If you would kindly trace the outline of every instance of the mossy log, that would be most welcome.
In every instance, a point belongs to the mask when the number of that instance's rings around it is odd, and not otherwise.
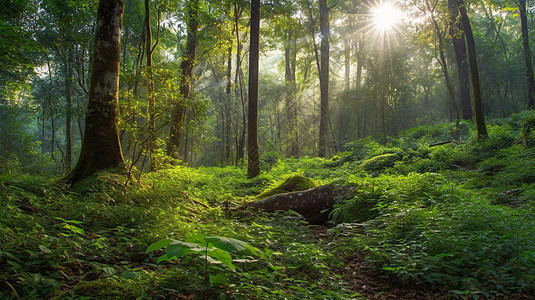
[[[278,210],[293,210],[300,214],[311,224],[324,224],[328,219],[329,214],[337,200],[341,200],[349,196],[354,191],[355,187],[344,186],[329,184],[302,191],[298,191],[274,195],[270,197],[249,203],[245,206],[256,208],[268,212],[274,212]]]

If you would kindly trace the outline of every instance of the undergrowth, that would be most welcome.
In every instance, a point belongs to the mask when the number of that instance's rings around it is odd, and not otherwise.
[[[347,144],[344,150],[331,159],[311,158],[283,159],[272,153],[264,160],[270,169],[254,179],[247,179],[245,170],[234,168],[169,166],[155,173],[145,173],[139,183],[131,183],[125,192],[120,183],[125,180],[109,174],[92,178],[68,191],[55,184],[55,179],[18,174],[0,175],[0,297],[4,299],[86,299],[90,298],[157,299],[177,298],[196,299],[344,299],[365,298],[352,291],[349,279],[338,272],[344,265],[339,254],[366,253],[370,261],[387,276],[393,276],[409,284],[423,283],[445,287],[451,297],[490,296],[506,297],[513,293],[533,293],[535,288],[535,217],[533,213],[535,190],[535,156],[533,132],[523,129],[533,119],[531,114],[525,113],[489,124],[489,139],[478,143],[472,123],[462,122],[459,141],[437,143],[451,139],[453,125],[424,126],[407,131],[383,145],[369,137]],[[291,186],[277,192],[303,189],[322,184],[333,183],[357,187],[351,196],[338,202],[330,216],[328,241],[318,240],[300,216],[293,212],[261,213],[243,209],[243,204],[265,193],[271,194],[286,183]],[[214,242],[223,240],[246,245],[255,251],[233,252],[231,248],[212,247]],[[146,249],[161,240],[174,242],[173,251],[166,253],[168,244]],[[165,253],[174,254],[175,258],[157,260]],[[296,186],[290,184],[297,177]]]

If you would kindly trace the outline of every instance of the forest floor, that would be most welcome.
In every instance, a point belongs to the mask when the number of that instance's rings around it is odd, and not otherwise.
[[[446,140],[452,132],[451,124],[413,129],[384,145],[369,138],[347,144],[347,151],[328,159],[316,158],[283,159],[270,152],[263,157],[262,175],[249,180],[243,168],[162,166],[158,172],[141,174],[140,181],[127,183],[124,176],[105,172],[66,189],[56,183],[57,179],[23,174],[0,174],[0,298],[5,299],[535,299],[535,148],[529,146],[535,138],[522,136],[522,118],[517,117],[489,126],[490,139],[479,143],[470,124],[464,124],[460,134],[464,142],[430,146],[435,141]],[[243,204],[268,194],[278,193],[297,177],[313,185],[336,184],[357,187],[351,196],[337,201],[325,226],[311,225],[293,211],[266,213],[243,208]],[[299,190],[305,186],[290,185]]]

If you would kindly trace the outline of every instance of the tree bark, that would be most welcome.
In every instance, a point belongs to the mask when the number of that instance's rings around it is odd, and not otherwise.
[[[72,123],[72,73],[71,64],[70,60],[65,62],[66,72],[65,76],[66,94],[66,113],[65,136],[65,143],[66,147],[65,152],[65,159],[64,164],[65,172],[70,172],[72,165],[72,131],[71,127]],[[67,56],[71,59],[71,54]],[[70,49],[66,50],[70,53]]]
[[[448,4],[451,14],[451,19],[449,31],[451,36],[455,54],[458,71],[459,88],[460,104],[463,120],[472,120],[472,108],[469,87],[469,73],[468,69],[466,47],[464,29],[463,31],[462,23],[458,21],[459,12],[456,6],[455,0],[448,0]]]
[[[321,37],[320,54],[321,58],[320,63],[319,77],[320,81],[320,120],[319,133],[318,156],[322,157],[326,156],[328,132],[329,102],[329,57],[330,59],[329,50],[330,50],[329,43],[329,9],[327,6],[327,0],[319,0],[320,14],[320,29]]]
[[[232,165],[231,142],[231,102],[230,104],[231,98],[231,82],[232,60],[232,44],[228,50],[228,54],[227,61],[228,59],[227,68],[227,80],[226,93],[227,97],[222,101],[224,101],[223,125],[223,138],[224,142],[223,149],[223,166],[230,162]]]
[[[453,86],[450,79],[447,62],[445,56],[445,52],[442,37],[442,32],[436,19],[434,14],[435,12],[435,7],[431,7],[429,1],[426,1],[427,10],[430,14],[431,21],[435,30],[435,32],[438,44],[439,56],[439,61],[441,65],[445,79],[445,81],[451,103],[454,107],[456,119],[456,125],[454,134],[452,139],[458,139],[459,132],[460,114],[460,109],[457,103],[455,95]]]
[[[146,71],[147,79],[148,101],[148,113],[149,117],[148,124],[148,134],[149,134],[147,150],[150,162],[150,167],[151,171],[155,171],[156,169],[153,153],[154,155],[156,139],[155,126],[155,95],[153,75],[152,64],[152,55],[153,51],[152,40],[152,35],[150,13],[150,0],[145,0],[145,12],[146,52],[146,64],[147,62]]]
[[[474,113],[479,140],[488,137],[484,116],[483,104],[481,90],[479,73],[474,39],[469,18],[467,12],[466,6],[463,0],[457,0],[457,6],[459,10],[465,33],[467,42],[468,55],[471,74],[472,85],[474,101]]]
[[[118,98],[120,55],[121,48],[120,46],[124,5],[124,0],[101,0],[99,3],[92,69],[85,132],[80,156],[76,166],[63,180],[69,184],[73,184],[91,175],[100,170],[113,167],[125,167],[118,133]]]
[[[298,191],[275,195],[267,198],[249,203],[245,206],[263,210],[267,212],[274,212],[278,210],[293,210],[302,215],[306,220],[312,224],[323,224],[328,221],[329,212],[333,207],[337,200],[341,200],[348,197],[355,189],[355,187],[332,185],[325,185],[302,191]]]
[[[168,150],[168,154],[175,158],[179,158],[180,143],[183,133],[187,107],[186,103],[191,99],[191,90],[193,83],[193,72],[195,64],[197,44],[198,44],[197,35],[199,24],[198,14],[199,8],[199,0],[186,1],[188,14],[187,31],[186,52],[182,58],[181,65],[182,74],[181,75],[180,89],[182,100],[180,103],[176,103],[172,112],[170,130],[170,137]]]
[[[251,0],[251,22],[250,43],[249,66],[249,79],[248,124],[247,146],[248,158],[248,177],[251,178],[258,176],[260,172],[260,165],[258,139],[258,84],[259,62],[259,39],[260,17],[260,0]]]
[[[535,108],[535,102],[534,98],[535,88],[534,77],[531,52],[529,44],[529,39],[527,19],[526,4],[526,0],[519,0],[519,10],[521,25],[523,45],[523,49],[525,61],[525,72],[527,87],[527,94],[528,102],[527,104],[528,108]]]
[[[287,125],[288,149],[288,154],[294,157],[298,157],[298,131],[297,116],[296,89],[296,54],[297,56],[296,40],[293,34],[295,33],[291,30],[287,30],[285,42],[286,42],[285,49],[285,73],[286,95]]]

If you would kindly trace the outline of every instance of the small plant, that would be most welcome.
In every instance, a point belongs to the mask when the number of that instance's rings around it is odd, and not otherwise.
[[[208,277],[208,264],[223,264],[233,271],[237,268],[232,264],[233,260],[230,253],[244,253],[246,254],[259,253],[259,250],[238,239],[215,236],[191,236],[187,241],[183,241],[172,239],[163,239],[149,246],[146,250],[147,253],[165,248],[165,253],[158,258],[156,262],[170,261],[192,254],[204,260],[205,264],[205,278],[213,284],[220,284],[226,282],[227,278],[221,273],[215,276]]]

